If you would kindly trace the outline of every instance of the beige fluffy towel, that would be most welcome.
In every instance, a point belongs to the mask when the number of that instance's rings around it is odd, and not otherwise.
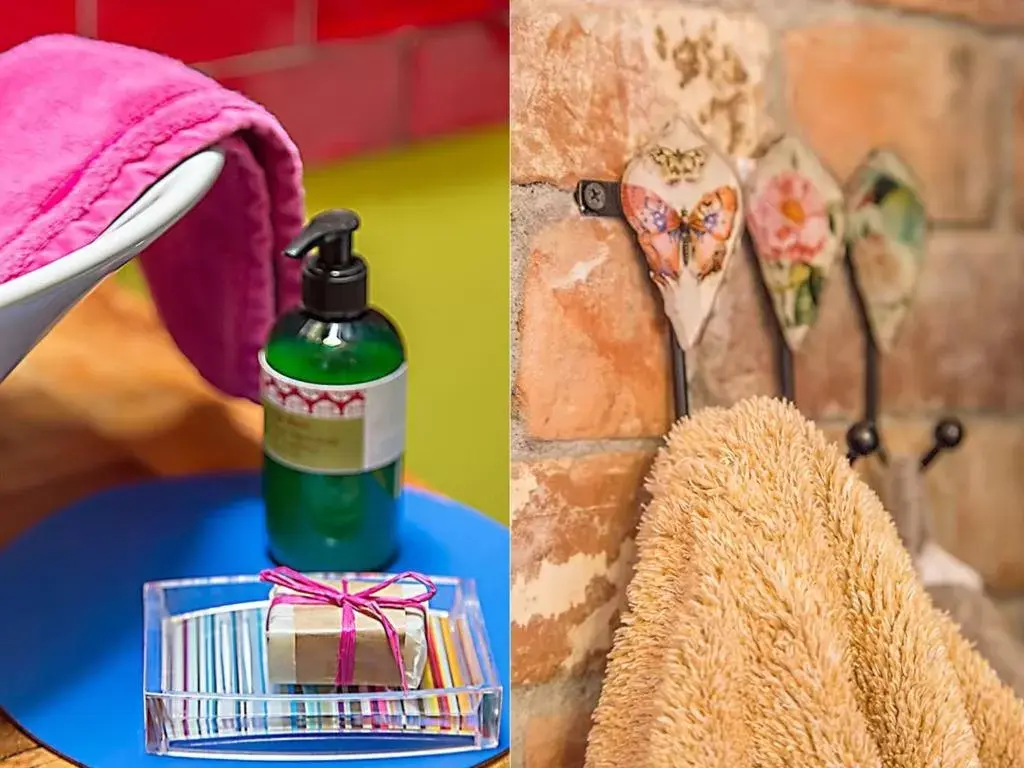
[[[986,594],[982,576],[941,547],[934,534],[932,515],[918,456],[890,455],[887,466],[881,468],[881,477],[877,489],[913,562],[919,578],[937,608],[945,612],[956,622],[962,635],[973,643],[979,654],[985,658],[1002,681],[1011,688],[1018,697],[1024,695],[1024,644],[1017,638],[997,607]]]
[[[936,610],[919,582],[889,515],[836,447],[793,408],[773,400],[755,399],[728,409],[708,409],[675,427],[655,465],[650,483],[653,498],[639,527],[637,572],[628,590],[628,612],[616,636],[586,756],[590,768],[769,768],[881,767],[896,768],[1024,768],[1024,708],[957,631],[951,620]]]

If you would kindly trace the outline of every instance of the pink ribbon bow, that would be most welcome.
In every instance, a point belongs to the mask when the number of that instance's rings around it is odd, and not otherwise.
[[[305,605],[336,605],[342,611],[336,684],[340,686],[351,685],[354,676],[356,636],[355,611],[379,620],[384,629],[392,654],[401,675],[403,692],[408,690],[398,632],[392,623],[384,614],[382,609],[418,607],[426,615],[424,604],[438,592],[435,584],[426,576],[409,571],[391,577],[357,593],[349,593],[347,581],[342,581],[340,588],[319,582],[287,567],[262,570],[259,580],[292,590],[288,593],[280,593],[272,599],[270,608],[278,604]],[[415,580],[425,588],[423,593],[410,597],[394,597],[377,594],[392,584],[407,579]]]

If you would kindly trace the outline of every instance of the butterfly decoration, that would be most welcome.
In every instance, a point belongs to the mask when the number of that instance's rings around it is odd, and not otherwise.
[[[848,187],[848,241],[851,262],[870,326],[877,345],[884,353],[890,350],[905,319],[922,270],[925,254],[928,222],[920,187],[910,170],[896,154],[888,150],[878,150],[870,154],[851,178]]]
[[[648,151],[648,157],[653,160],[660,170],[663,178],[669,184],[674,186],[681,181],[694,182],[699,181],[708,157],[706,148],[700,147],[682,151],[662,146],[656,146]]]
[[[751,235],[761,273],[786,343],[792,351],[796,351],[817,319],[824,286],[833,266],[845,248],[846,218],[843,189],[809,148],[794,136],[782,136],[756,151],[754,169],[747,181],[747,228]]]
[[[620,187],[622,213],[635,233],[648,265],[652,279],[663,296],[666,313],[684,350],[697,343],[709,316],[729,259],[739,241],[743,224],[743,200],[738,178],[729,161],[714,149],[697,127],[683,117],[668,125],[662,134],[627,165]]]
[[[679,279],[681,267],[690,268],[699,281],[723,269],[727,254],[727,244],[731,235],[738,202],[736,190],[731,187],[722,187],[705,194],[690,213],[685,209],[677,211],[655,193],[637,185],[623,185],[624,208],[628,221],[637,233],[641,247],[645,254],[653,279],[660,282]]]

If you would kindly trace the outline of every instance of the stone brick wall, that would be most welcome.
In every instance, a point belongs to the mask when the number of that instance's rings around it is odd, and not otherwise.
[[[939,416],[953,412],[967,425],[967,439],[958,451],[941,457],[928,476],[941,541],[975,567],[1020,615],[1014,593],[1024,589],[1024,165],[1024,4],[1015,0],[730,0],[713,4],[674,0],[512,0],[513,449],[513,695],[515,764],[538,768],[581,765],[588,724],[633,557],[631,535],[639,514],[643,479],[671,416],[665,322],[627,229],[619,222],[580,219],[570,193],[578,177],[616,178],[632,151],[679,109],[695,116],[721,146],[741,156],[776,126],[803,134],[841,180],[875,144],[895,147],[912,165],[924,183],[935,230],[919,294],[894,351],[883,363],[883,436],[892,451],[923,451]],[[772,340],[750,257],[734,258],[709,327],[690,365],[692,407],[729,403],[747,395],[775,392]],[[823,313],[797,360],[797,400],[803,411],[839,438],[861,409],[862,381],[859,328],[845,275],[837,269],[823,302]]]

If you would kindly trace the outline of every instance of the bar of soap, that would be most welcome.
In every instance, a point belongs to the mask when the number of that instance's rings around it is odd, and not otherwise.
[[[266,629],[267,677],[270,684],[334,685],[337,679],[342,615],[342,609],[333,605],[301,605],[278,603],[270,607]],[[356,636],[354,673],[350,685],[401,688],[403,682],[381,621],[357,611],[355,615]],[[397,630],[405,672],[405,684],[410,689],[416,689],[421,682],[427,657],[427,632],[423,615],[428,605],[381,609]],[[423,593],[421,585],[396,583],[388,586],[376,594],[388,597],[412,597]],[[356,593],[373,586],[373,582],[348,581],[347,585],[349,593]],[[270,592],[271,601],[276,595],[292,593],[288,588],[274,586]],[[337,588],[341,588],[341,582],[323,582]]]

